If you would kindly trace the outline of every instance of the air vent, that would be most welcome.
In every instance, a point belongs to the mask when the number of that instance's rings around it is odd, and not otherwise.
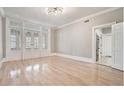
[[[84,23],[85,23],[89,22],[89,18],[88,20],[85,20]]]

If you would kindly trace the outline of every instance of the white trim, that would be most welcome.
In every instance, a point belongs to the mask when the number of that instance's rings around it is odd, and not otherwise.
[[[1,61],[1,63],[6,62],[6,58],[3,58]]]
[[[51,53],[50,57],[51,56],[57,56],[58,53]]]
[[[122,65],[113,64],[112,67],[113,68],[124,71],[124,69]]]
[[[17,61],[21,60],[23,59],[13,58],[2,58],[4,59],[0,62],[4,63],[4,62]]]
[[[92,61],[92,58],[81,57],[69,55],[58,53],[52,53],[51,56],[58,56],[68,58],[75,60],[80,61],[91,63],[95,63]]]
[[[121,7],[116,7],[118,8],[112,8],[99,12],[98,12],[94,14],[88,15],[90,16],[83,17],[74,21],[70,22],[58,27],[58,29],[60,29],[67,26],[77,23],[84,20],[98,16],[112,11],[119,9]]]
[[[92,59],[95,63],[96,61],[96,50],[95,52],[96,48],[96,36],[95,29],[103,27],[113,26],[111,25],[116,24],[116,22],[112,22],[112,23],[105,24],[92,27]]]

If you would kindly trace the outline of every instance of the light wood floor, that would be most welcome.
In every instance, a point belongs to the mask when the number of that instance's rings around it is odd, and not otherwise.
[[[114,69],[113,69],[110,67],[90,63],[82,62],[77,61],[60,57],[54,56],[52,57],[50,57],[35,59],[23,61],[11,62],[7,62],[3,63],[2,67],[0,70],[0,77],[1,75],[0,81],[0,85],[123,85],[123,74],[124,72]]]

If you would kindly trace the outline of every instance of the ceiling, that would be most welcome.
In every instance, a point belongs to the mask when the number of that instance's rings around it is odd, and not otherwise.
[[[30,20],[40,21],[42,23],[50,25],[60,26],[73,21],[86,16],[102,11],[110,8],[111,7],[107,8],[109,7],[65,7],[64,10],[63,14],[59,15],[54,16],[56,15],[51,16],[46,14],[45,9],[45,7],[4,7],[5,15],[8,14],[17,15],[23,18],[32,19]]]

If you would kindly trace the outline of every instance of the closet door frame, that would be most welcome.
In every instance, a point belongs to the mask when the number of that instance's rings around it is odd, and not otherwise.
[[[113,27],[111,26],[117,23],[115,22],[111,22],[113,23],[101,24],[103,25],[94,26],[92,29],[92,62],[95,63],[96,63],[96,32],[95,32],[97,28],[109,26]]]

